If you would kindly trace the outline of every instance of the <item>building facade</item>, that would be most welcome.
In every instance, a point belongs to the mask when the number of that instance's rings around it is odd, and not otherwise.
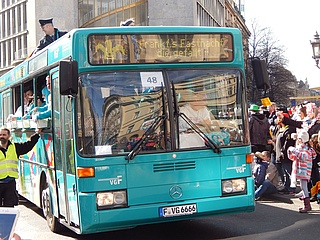
[[[27,37],[28,31],[27,29],[26,0],[22,1],[13,1],[1,1],[0,6],[0,74],[12,68],[12,64],[19,58],[25,58],[27,55],[26,51],[27,45]]]
[[[157,0],[79,0],[79,27],[86,27],[119,26],[121,21],[132,17],[135,19],[136,25],[146,26],[159,25],[208,26],[224,26],[224,18],[225,0],[181,0],[177,1]]]
[[[23,61],[36,47],[43,34],[38,21],[39,19],[54,18],[53,23],[59,29],[68,31],[78,26],[78,11],[74,11],[78,6],[78,0],[68,0],[68,4],[63,0],[55,0],[53,5],[47,2],[49,1],[41,0],[2,0],[0,4],[0,75],[1,75]]]
[[[120,22],[129,18],[134,18],[136,25],[147,26],[158,25],[207,26],[223,27],[222,26],[239,28],[243,33],[245,57],[248,49],[248,41],[250,34],[242,15],[243,11],[243,5],[240,0],[235,1],[233,0],[178,0],[174,1],[164,0],[67,0],[56,0],[51,4],[44,0],[2,0],[0,4],[0,75],[6,72],[25,59],[36,47],[43,34],[39,26],[38,19],[53,18],[54,26],[61,30],[68,31],[74,28],[81,27],[110,27],[119,26]]]

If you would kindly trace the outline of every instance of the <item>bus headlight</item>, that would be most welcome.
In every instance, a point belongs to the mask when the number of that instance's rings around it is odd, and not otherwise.
[[[246,192],[246,179],[244,178],[240,178],[242,179],[231,179],[222,181],[222,193],[223,195],[230,194],[242,193]]]
[[[113,191],[109,192],[103,192],[97,193],[96,197],[96,201],[98,209],[102,209],[120,207],[126,207],[127,205],[127,200],[126,191]]]

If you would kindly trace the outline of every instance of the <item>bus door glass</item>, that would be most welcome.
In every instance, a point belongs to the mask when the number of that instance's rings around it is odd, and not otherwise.
[[[66,96],[61,96],[59,88],[59,78],[57,72],[52,75],[52,107],[53,129],[54,148],[57,179],[58,199],[60,214],[63,215],[68,223],[72,222],[78,224],[79,224],[77,206],[77,202],[75,182],[74,154],[73,128],[73,117],[72,119],[73,110],[71,100]]]

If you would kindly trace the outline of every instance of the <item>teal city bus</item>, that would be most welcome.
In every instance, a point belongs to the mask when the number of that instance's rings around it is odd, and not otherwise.
[[[20,177],[17,183],[20,195],[42,208],[50,229],[55,232],[63,225],[79,234],[87,234],[134,227],[140,225],[197,218],[201,217],[255,211],[254,186],[250,164],[252,160],[249,136],[244,61],[241,31],[233,28],[195,27],[123,27],[74,29],[44,49],[27,59],[0,78],[1,123],[11,129],[13,142],[26,141],[37,128],[42,128],[41,137],[33,150],[19,158]],[[40,93],[45,87],[47,75],[51,84],[49,99],[45,105],[50,111],[50,117],[39,120],[37,111],[33,111],[28,104],[33,101],[35,106],[40,106],[36,99],[45,97]],[[34,97],[24,102],[24,91],[32,89]],[[15,110],[22,105],[22,114],[15,116]]]

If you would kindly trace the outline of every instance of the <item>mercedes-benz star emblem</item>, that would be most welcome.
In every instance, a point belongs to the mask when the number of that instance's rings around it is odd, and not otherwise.
[[[183,194],[182,189],[180,186],[176,185],[175,185],[171,187],[169,191],[170,196],[174,199],[180,199],[178,198],[182,197]]]

